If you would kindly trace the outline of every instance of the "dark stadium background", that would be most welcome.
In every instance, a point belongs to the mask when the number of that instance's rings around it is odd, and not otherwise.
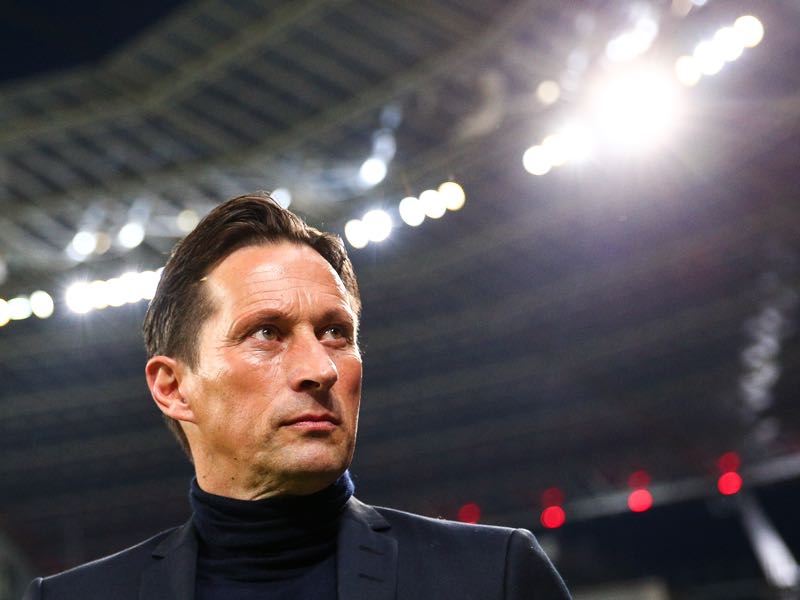
[[[754,534],[776,534],[790,554],[800,553],[799,307],[800,187],[800,5],[789,0],[681,2],[429,0],[145,2],[12,2],[0,4],[0,299],[47,291],[56,303],[51,318],[15,320],[0,328],[0,599],[17,598],[29,577],[64,569],[123,547],[187,519],[190,466],[166,431],[145,387],[140,326],[146,302],[75,315],[64,302],[70,284],[160,267],[180,234],[176,215],[201,215],[222,200],[247,191],[282,188],[291,192],[291,207],[311,223],[344,235],[346,223],[377,207],[389,211],[396,225],[387,240],[350,250],[362,287],[365,378],[359,444],[352,471],[361,500],[446,518],[468,518],[477,504],[480,522],[532,528],[578,598],[793,598],[798,590],[760,564]],[[685,110],[661,145],[623,157],[606,153],[535,176],[523,169],[522,154],[568,115],[582,111],[591,82],[609,72],[605,44],[645,13],[659,24],[646,58],[669,65],[719,28],[749,13],[764,22],[764,41],[684,92]],[[467,197],[463,208],[414,227],[402,225],[397,202],[448,180],[459,182]],[[729,451],[740,457],[741,492],[725,497],[718,490],[719,458]],[[359,182],[359,166],[390,138],[386,178],[371,187]],[[108,250],[78,259],[66,251],[81,229],[105,236]],[[629,511],[630,476],[641,470],[654,506],[641,514]],[[134,217],[146,226],[143,243],[127,250],[114,237]],[[539,520],[556,487],[567,522],[546,529]],[[548,105],[536,92],[545,79],[562,83],[559,99]]]

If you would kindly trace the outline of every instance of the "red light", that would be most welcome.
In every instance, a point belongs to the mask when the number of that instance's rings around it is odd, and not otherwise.
[[[636,512],[644,512],[652,508],[653,500],[651,493],[645,489],[638,489],[631,492],[628,498],[628,505],[631,511]]]
[[[559,506],[553,505],[555,506],[550,506],[544,509],[541,514],[540,520],[543,526],[550,529],[560,528],[564,523],[566,519],[565,511]]]
[[[719,470],[723,473],[733,472],[738,470],[741,464],[741,460],[738,454],[734,452],[727,452],[720,456],[717,463]]]
[[[718,480],[718,489],[721,494],[726,495],[733,495],[739,492],[742,486],[742,479],[735,471],[729,471],[721,475]]]
[[[650,475],[646,471],[642,470],[638,470],[631,474],[628,479],[628,484],[630,488],[635,489],[644,488],[648,486],[651,480]]]
[[[558,487],[550,487],[543,492],[541,496],[541,502],[544,507],[559,506],[563,504],[565,496],[563,492]]]
[[[462,522],[475,524],[479,521],[481,513],[479,505],[473,502],[463,505],[458,511],[458,520]]]

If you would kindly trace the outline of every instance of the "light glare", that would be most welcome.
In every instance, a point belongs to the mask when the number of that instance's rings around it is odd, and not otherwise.
[[[75,313],[84,314],[94,309],[98,310],[107,308],[111,306],[118,307],[131,303],[152,299],[159,281],[163,268],[157,271],[127,272],[118,277],[107,280],[95,280],[91,282],[76,282],[67,289],[65,300],[68,307]]]
[[[694,60],[696,60],[701,72],[706,75],[713,75],[718,73],[724,65],[725,60],[719,48],[713,42],[707,41],[703,41],[696,46],[693,53]]]
[[[593,146],[592,135],[583,123],[571,123],[560,131],[560,139],[566,153],[568,161],[581,162],[589,158],[593,151]]]
[[[465,203],[465,194],[463,188],[457,183],[453,181],[448,181],[441,184],[438,189],[439,193],[444,200],[447,210],[456,211],[462,208]]]
[[[6,300],[0,298],[0,327],[6,325],[10,320],[10,309]]]
[[[359,176],[362,182],[370,187],[378,184],[386,177],[387,171],[387,165],[385,161],[380,158],[372,157],[366,160],[362,165],[359,172]]]
[[[24,320],[31,316],[32,312],[30,301],[27,297],[16,297],[8,301],[9,315],[12,320]]]
[[[560,88],[557,82],[550,80],[545,80],[540,83],[537,88],[536,93],[538,99],[542,104],[547,105],[553,104],[559,99],[560,93]]]
[[[73,284],[67,289],[65,299],[67,306],[74,312],[80,314],[84,314],[89,312],[93,308],[93,304],[90,285],[85,282],[78,282]]]
[[[160,272],[156,272],[147,270],[140,273],[140,287],[142,299],[148,300],[152,300],[155,294],[160,278]]]
[[[685,55],[678,58],[675,64],[675,71],[679,82],[688,87],[694,86],[701,79],[702,75],[698,62],[691,56]]]
[[[425,209],[417,197],[409,196],[402,199],[398,207],[401,218],[407,225],[414,227],[418,226],[425,220]]]
[[[378,209],[368,211],[361,220],[366,230],[369,241],[376,242],[381,242],[388,238],[391,232],[393,225],[391,218],[385,211]]]
[[[734,28],[738,35],[740,40],[744,47],[748,48],[752,48],[758,45],[764,37],[764,27],[760,20],[754,16],[750,15],[738,17],[734,23]]]
[[[121,307],[126,303],[128,298],[125,283],[119,278],[112,278],[106,281],[106,286],[105,290],[106,294],[105,301],[110,307]]]
[[[717,48],[719,53],[725,61],[730,62],[740,57],[744,48],[743,42],[741,38],[733,27],[724,27],[717,31],[713,39],[713,43]]]
[[[32,293],[30,297],[30,304],[33,314],[39,318],[44,319],[50,317],[54,311],[54,303],[52,297],[46,292],[40,290]]]
[[[118,233],[118,242],[124,247],[128,249],[132,249],[140,245],[144,239],[145,235],[144,227],[140,223],[130,222],[123,226]]]
[[[127,303],[135,303],[142,299],[142,291],[139,272],[127,272],[120,276],[119,280],[121,288],[124,292],[124,298]]]
[[[76,233],[71,243],[72,248],[79,256],[87,256],[93,252],[97,245],[97,240],[94,233],[86,231],[81,231]]]
[[[630,72],[610,81],[595,94],[596,120],[607,141],[622,150],[641,149],[644,145],[655,142],[674,126],[674,122],[677,111],[677,94],[672,81],[658,72],[642,70]]]
[[[658,32],[658,25],[652,18],[646,17],[640,19],[636,24],[635,28],[630,31],[623,33],[609,41],[606,47],[606,56],[613,62],[628,62],[645,53],[651,46]]]
[[[345,235],[348,241],[354,248],[359,249],[366,247],[369,241],[369,238],[367,230],[362,221],[357,219],[354,219],[347,222],[345,226]]]
[[[568,150],[564,139],[558,134],[551,134],[544,139],[541,145],[545,152],[549,163],[553,166],[562,166],[568,159]]]
[[[447,210],[446,201],[438,191],[431,189],[429,189],[424,191],[420,194],[419,199],[424,209],[426,216],[435,219],[437,219],[443,216]]]
[[[274,189],[270,195],[281,207],[285,209],[289,207],[292,201],[292,196],[289,190],[286,188],[281,187],[281,188]]]
[[[185,233],[191,232],[199,222],[199,217],[196,211],[192,209],[183,209],[178,215],[176,219],[176,223],[179,230]]]
[[[95,235],[95,244],[94,253],[100,255],[105,254],[111,247],[111,238],[107,233],[103,232],[97,232]]]
[[[531,174],[539,176],[543,175],[550,171],[551,167],[547,153],[542,146],[536,145],[527,149],[523,155],[523,167]]]

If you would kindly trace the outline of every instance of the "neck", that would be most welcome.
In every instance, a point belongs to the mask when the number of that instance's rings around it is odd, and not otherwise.
[[[353,485],[347,471],[334,484],[315,494],[304,496],[283,496],[250,502],[205,492],[194,480],[189,498],[193,509],[193,524],[199,540],[198,571],[202,578],[218,580],[261,581],[291,578],[301,574],[333,557],[340,516],[353,491]]]
[[[299,475],[293,474],[283,477],[278,474],[251,473],[243,474],[232,474],[231,470],[195,464],[196,480],[201,489],[205,492],[219,496],[241,500],[260,500],[282,496],[304,496],[314,494],[328,487],[338,480],[343,473],[312,473]]]

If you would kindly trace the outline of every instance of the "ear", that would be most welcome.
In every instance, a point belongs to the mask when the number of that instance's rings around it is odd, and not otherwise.
[[[191,405],[181,392],[181,382],[187,369],[185,365],[170,357],[158,355],[148,359],[145,370],[148,386],[155,402],[161,412],[170,417],[179,421],[195,423],[195,417]]]

